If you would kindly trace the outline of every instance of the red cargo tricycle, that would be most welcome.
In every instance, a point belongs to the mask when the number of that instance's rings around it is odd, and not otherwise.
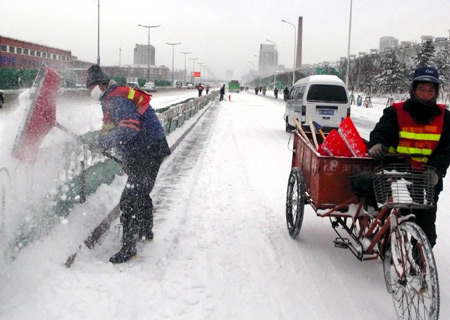
[[[292,166],[287,187],[286,212],[287,228],[291,237],[296,238],[301,230],[306,204],[310,205],[318,217],[329,218],[337,237],[334,243],[336,247],[349,249],[361,261],[382,259],[387,290],[392,296],[398,319],[438,319],[440,306],[438,276],[431,245],[423,231],[414,221],[413,210],[426,209],[435,206],[434,197],[434,187],[430,185],[428,175],[404,165],[377,166],[371,158],[356,158],[321,156],[309,140],[314,133],[297,130],[294,135]],[[316,139],[322,138],[318,134]]]

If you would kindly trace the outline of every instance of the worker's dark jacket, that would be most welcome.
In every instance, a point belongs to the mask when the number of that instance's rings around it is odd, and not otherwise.
[[[385,109],[381,118],[370,135],[369,148],[376,144],[381,143],[387,148],[392,147],[396,148],[399,142],[399,129],[396,109],[392,106]],[[445,174],[450,164],[450,113],[448,110],[444,110],[444,122],[440,140],[437,147],[429,157],[428,165],[434,167],[440,177]],[[431,123],[434,117],[441,114],[442,111],[439,109],[437,105],[430,106],[426,106],[417,102],[408,99],[403,106],[403,109],[409,113],[414,121],[415,121],[419,124],[426,124]]]

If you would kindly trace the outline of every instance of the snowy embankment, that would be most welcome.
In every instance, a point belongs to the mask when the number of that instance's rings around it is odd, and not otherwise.
[[[116,205],[125,181],[124,177],[117,178],[111,186],[102,186],[95,195],[73,209],[67,221],[57,226],[40,241],[22,250],[16,260],[5,264],[0,275],[0,319],[7,319],[64,319],[158,319],[363,319],[368,320],[395,319],[395,312],[385,288],[380,261],[360,262],[347,250],[335,249],[332,242],[336,236],[327,220],[317,217],[307,206],[302,231],[296,240],[290,239],[285,224],[285,201],[287,180],[291,166],[290,135],[284,131],[284,104],[282,100],[245,93],[232,94],[232,102],[226,101],[212,105],[186,139],[163,164],[153,194],[155,205],[155,240],[140,245],[137,258],[123,265],[111,265],[107,258],[120,247],[117,229],[113,228],[107,232],[101,244],[92,250],[83,250],[70,270],[62,266],[65,260],[81,242],[93,223]],[[450,220],[446,211],[450,201],[442,197],[438,214],[438,244],[434,250],[439,270],[442,302],[449,301],[450,284],[449,258],[445,251],[450,242],[445,236]],[[374,109],[352,108],[355,122],[364,136],[369,132],[379,117],[385,104],[374,101]],[[441,319],[450,318],[450,306],[441,303]],[[86,118],[97,117],[86,112]]]

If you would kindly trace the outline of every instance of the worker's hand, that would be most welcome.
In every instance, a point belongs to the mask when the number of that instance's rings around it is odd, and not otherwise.
[[[83,142],[91,152],[96,153],[102,154],[105,150],[106,149],[102,144],[98,136],[96,135],[91,135],[83,137]]]
[[[439,179],[439,177],[437,173],[434,168],[428,168],[424,173],[424,174],[427,178],[428,182],[429,180],[429,185],[433,186],[433,187],[438,183]]]
[[[387,152],[387,147],[386,147],[380,143],[371,147],[368,152],[371,157],[376,161],[381,161],[384,157]]]

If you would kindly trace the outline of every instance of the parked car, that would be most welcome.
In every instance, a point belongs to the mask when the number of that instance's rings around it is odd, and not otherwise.
[[[4,99],[4,92],[0,90],[0,109],[3,105]]]
[[[157,90],[155,84],[151,82],[146,83],[143,87],[139,88],[148,92],[157,92]]]
[[[337,128],[342,120],[350,115],[350,107],[347,90],[343,81],[334,75],[314,75],[298,80],[292,87],[286,102],[286,106],[284,118],[287,132],[290,132],[295,126],[293,118],[297,118],[302,125],[308,125],[307,119],[309,118],[321,125],[324,131],[329,131],[334,128]]]
[[[188,83],[187,85],[187,89],[193,89],[193,84],[192,83]]]

